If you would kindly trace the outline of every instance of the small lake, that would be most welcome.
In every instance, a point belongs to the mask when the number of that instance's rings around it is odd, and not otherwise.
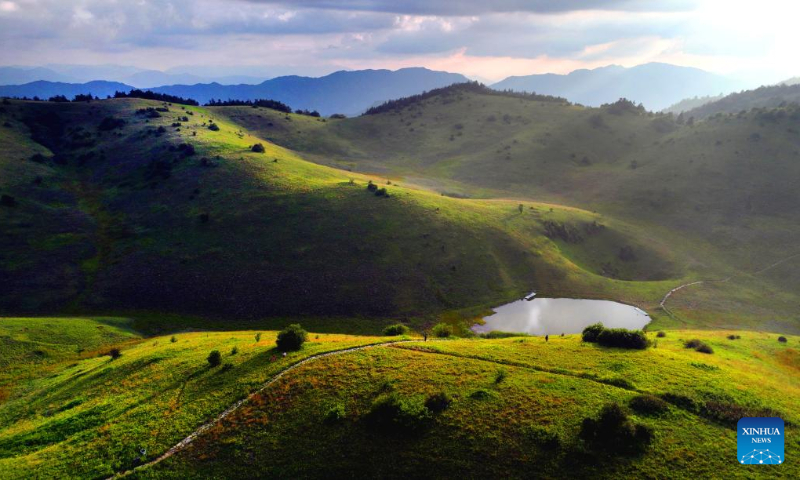
[[[650,317],[643,311],[635,307],[612,301],[562,298],[536,298],[532,300],[520,300],[495,308],[495,314],[484,318],[485,324],[472,326],[473,332],[482,333],[494,330],[524,333],[540,336],[579,333],[587,326],[601,321],[605,327],[613,328],[641,329],[650,321]]]

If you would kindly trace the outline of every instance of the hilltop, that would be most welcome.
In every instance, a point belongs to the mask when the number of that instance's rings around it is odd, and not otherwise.
[[[276,113],[233,107],[214,108],[214,112],[318,163],[362,172],[373,172],[425,186],[445,195],[466,198],[496,197],[529,198],[586,209],[609,215],[648,231],[650,241],[660,240],[687,266],[695,279],[724,279],[733,275],[737,281],[715,285],[714,302],[705,294],[709,287],[686,290],[672,300],[703,293],[688,302],[682,321],[693,323],[698,316],[726,325],[749,323],[794,325],[798,319],[793,307],[800,282],[791,263],[756,275],[751,275],[795,253],[800,233],[795,205],[800,199],[793,180],[800,175],[798,132],[793,123],[800,113],[795,105],[696,122],[649,112],[625,100],[597,108],[588,108],[550,97],[505,95],[500,92],[485,93],[472,86],[458,85],[406,101],[393,102],[379,113],[321,123],[304,119],[289,126]]]
[[[737,114],[755,109],[771,109],[783,107],[790,104],[797,105],[800,101],[800,85],[788,82],[772,86],[763,86],[759,88],[731,94],[715,101],[710,102],[685,112],[686,117],[693,116],[699,119],[719,114]]]
[[[476,476],[528,478],[533,470],[541,476],[646,477],[772,476],[797,477],[797,462],[776,466],[740,466],[736,461],[736,422],[740,416],[780,416],[786,423],[786,459],[793,458],[800,446],[795,438],[800,407],[797,337],[753,332],[673,330],[661,336],[649,334],[656,347],[633,351],[582,343],[578,334],[551,338],[439,339],[422,342],[419,337],[359,336],[311,332],[304,347],[283,357],[275,348],[276,331],[254,329],[221,331],[162,331],[154,336],[143,335],[138,318],[1,318],[0,331],[10,352],[0,360],[0,466],[5,478],[55,477],[66,478],[105,478],[152,461],[205,424],[192,443],[161,462],[135,471],[131,478],[258,477],[451,477],[467,471]],[[617,405],[625,417],[622,427],[639,431],[636,449],[622,439],[605,444],[592,443],[582,432],[584,420],[596,418],[607,405]],[[683,346],[691,338],[709,345],[714,353],[702,353]],[[213,349],[221,352],[222,366],[210,367],[206,358]],[[229,408],[236,407],[221,421],[212,420]]]
[[[283,315],[367,316],[424,318],[453,310],[486,308],[517,298],[534,287],[553,295],[621,298],[640,305],[655,304],[666,286],[658,282],[683,276],[671,254],[627,223],[587,211],[528,201],[456,199],[387,179],[384,175],[364,175],[314,164],[217,113],[245,109],[253,116],[276,114],[273,109],[245,107],[216,107],[212,109],[137,99],[114,99],[90,102],[66,103],[7,101],[1,110],[0,192],[9,199],[0,209],[4,233],[0,240],[0,280],[11,287],[0,292],[4,312],[135,311],[187,313],[232,318]],[[287,128],[328,124],[325,119],[281,112],[276,122]],[[624,247],[635,250],[639,262],[629,262],[618,254]]]

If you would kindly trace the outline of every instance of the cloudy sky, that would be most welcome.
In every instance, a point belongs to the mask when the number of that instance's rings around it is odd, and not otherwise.
[[[0,0],[0,65],[91,64],[116,64],[163,70],[184,66],[205,66],[204,74],[259,74],[269,76],[291,73],[319,75],[342,69],[424,67],[461,73],[485,81],[496,81],[511,75],[552,72],[557,73],[612,64],[628,66],[655,61],[698,67],[715,72],[773,80],[800,74],[800,57],[795,50],[800,43],[800,0],[304,0],[286,1],[258,0]]]

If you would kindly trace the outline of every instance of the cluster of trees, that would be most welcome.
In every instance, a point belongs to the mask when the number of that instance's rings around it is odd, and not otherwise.
[[[503,96],[546,102],[551,102],[565,104],[571,104],[566,99],[559,97],[507,90],[494,90],[476,81],[454,84],[449,86],[431,90],[423,93],[385,102],[383,104],[370,108],[363,115],[371,115],[400,110],[408,106],[433,97],[453,95],[466,92]]]
[[[137,98],[161,101],[169,103],[183,104],[184,105],[199,106],[199,102],[192,99],[188,99],[177,96],[149,91],[135,89],[128,92],[115,91],[114,98]]]
[[[262,107],[271,109],[286,113],[292,113],[316,117],[320,117],[321,116],[319,112],[315,110],[300,109],[294,110],[288,105],[280,101],[268,99],[244,100],[236,100],[232,99],[224,100],[219,100],[211,99],[205,106],[239,106]]]
[[[263,107],[287,113],[292,113],[292,108],[286,104],[279,101],[268,99],[244,100],[237,100],[229,99],[224,101],[220,100],[211,99],[205,106],[240,106]]]
[[[597,343],[603,346],[609,347],[633,349],[645,349],[651,344],[642,330],[629,330],[621,328],[615,328],[609,329],[604,327],[603,323],[596,323],[585,328],[582,333],[582,339],[584,342]]]
[[[89,102],[93,100],[99,100],[99,97],[94,97],[90,94],[76,94],[71,101],[65,95],[56,95],[48,98],[47,101],[52,102],[62,103],[73,102]],[[40,101],[39,97],[33,97],[32,101]],[[26,98],[21,98],[24,100],[29,100]]]

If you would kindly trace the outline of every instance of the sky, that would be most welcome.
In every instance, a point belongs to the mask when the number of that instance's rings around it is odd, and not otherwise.
[[[508,76],[538,73],[566,73],[581,68],[594,68],[611,64],[631,66],[654,61],[693,67],[742,78],[774,81],[800,75],[800,57],[794,50],[800,43],[800,0],[785,0],[294,0],[0,0],[0,65],[112,64],[159,70],[186,71],[203,75],[250,74],[270,77],[284,74],[321,75],[344,69],[423,67],[460,73],[485,82],[496,82]]]

